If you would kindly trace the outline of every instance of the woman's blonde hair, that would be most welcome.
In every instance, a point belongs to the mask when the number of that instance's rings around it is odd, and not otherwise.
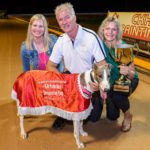
[[[27,33],[26,42],[25,40],[27,49],[32,50],[33,49],[32,46],[33,40],[33,36],[31,32],[31,27],[34,21],[37,20],[42,20],[43,21],[44,29],[43,39],[44,41],[44,47],[46,51],[48,48],[48,43],[50,39],[49,40],[48,28],[48,24],[46,19],[44,15],[40,14],[36,14],[32,16],[29,23]]]
[[[106,17],[103,21],[99,27],[98,31],[98,35],[99,35],[101,39],[105,41],[104,33],[104,29],[108,23],[113,22],[115,23],[117,28],[118,32],[116,39],[116,40],[120,41],[122,38],[122,34],[123,34],[121,25],[117,18],[113,17]]]

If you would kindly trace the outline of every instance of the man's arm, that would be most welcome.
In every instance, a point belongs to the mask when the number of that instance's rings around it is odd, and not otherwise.
[[[107,64],[106,60],[104,59],[96,64],[99,66]]]
[[[46,67],[46,70],[53,71],[59,73],[59,72],[57,68],[57,64],[52,62],[53,61],[49,60]]]

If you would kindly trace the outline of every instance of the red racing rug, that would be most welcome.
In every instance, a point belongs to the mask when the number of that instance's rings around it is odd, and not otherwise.
[[[40,115],[48,113],[52,113],[59,116],[69,120],[82,120],[87,118],[91,112],[92,106],[90,99],[85,96],[84,95],[81,88],[80,81],[80,74],[59,74],[54,72],[48,71],[37,70],[33,70],[31,71],[25,72],[20,75],[15,81],[14,83],[11,98],[17,101],[18,113],[20,115]]]

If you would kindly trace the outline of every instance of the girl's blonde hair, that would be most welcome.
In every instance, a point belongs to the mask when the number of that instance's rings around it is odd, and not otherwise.
[[[31,27],[34,21],[37,20],[42,20],[43,21],[44,29],[43,39],[44,41],[44,47],[46,51],[48,48],[48,43],[50,39],[49,40],[48,28],[48,24],[46,19],[44,15],[40,14],[36,14],[32,16],[29,23],[27,33],[26,41],[25,41],[27,49],[32,50],[33,49],[32,46],[33,40],[33,36],[31,32]]]
[[[116,39],[116,40],[120,41],[122,39],[122,35],[123,33],[121,25],[117,18],[113,17],[106,17],[103,21],[99,27],[98,31],[98,35],[99,35],[101,39],[105,41],[104,33],[104,29],[108,23],[113,22],[115,23],[117,28],[118,32]]]

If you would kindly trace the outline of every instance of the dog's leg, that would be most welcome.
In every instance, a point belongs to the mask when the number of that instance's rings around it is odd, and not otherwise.
[[[80,130],[80,134],[83,136],[88,136],[88,133],[83,130],[83,121],[84,120],[80,121],[80,128],[79,126]]]
[[[73,123],[74,127],[74,138],[75,136],[76,143],[79,149],[80,148],[84,148],[85,146],[84,145],[80,140],[80,121],[75,121],[74,119]]]
[[[20,115],[22,116],[18,116],[20,117],[20,124],[21,136],[23,139],[27,138],[27,135],[24,129],[24,116]]]

